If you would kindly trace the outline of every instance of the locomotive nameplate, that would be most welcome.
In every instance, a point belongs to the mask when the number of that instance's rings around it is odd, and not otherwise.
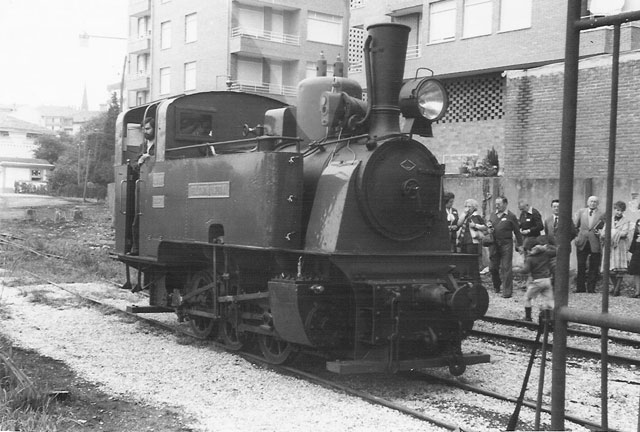
[[[229,198],[229,181],[224,181],[222,182],[213,182],[191,183],[188,184],[188,198]]]
[[[165,185],[164,180],[165,182],[165,173],[163,172],[158,172],[154,173],[151,173],[152,185],[152,187],[156,188],[157,187],[164,187]]]
[[[152,208],[164,208],[165,206],[165,196],[163,195],[155,195],[153,196],[152,197]]]

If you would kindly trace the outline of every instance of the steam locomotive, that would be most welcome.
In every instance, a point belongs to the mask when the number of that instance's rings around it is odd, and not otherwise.
[[[275,364],[287,362],[300,350],[319,352],[327,359],[327,369],[339,373],[377,372],[448,366],[452,374],[462,374],[467,365],[489,361],[488,356],[480,353],[462,354],[461,343],[476,320],[485,314],[489,296],[480,282],[477,256],[449,253],[449,235],[442,199],[444,166],[413,135],[432,136],[431,123],[444,115],[449,100],[442,84],[431,77],[403,80],[409,27],[389,22],[370,26],[364,48],[368,97],[367,103],[357,81],[339,76],[307,78],[299,84],[297,108],[261,95],[230,91],[216,91],[177,96],[130,109],[118,117],[116,136],[116,246],[118,257],[127,267],[127,287],[131,286],[128,268],[138,269],[137,289],[149,290],[149,306],[133,308],[136,312],[175,312],[180,320],[188,321],[194,334],[202,338],[217,337],[230,351],[239,349],[256,340],[265,359]],[[136,161],[142,137],[141,122],[148,117],[155,118],[156,154],[136,172],[128,161]],[[189,124],[205,125],[205,134],[193,134]],[[128,254],[133,243],[139,243],[139,254]]]

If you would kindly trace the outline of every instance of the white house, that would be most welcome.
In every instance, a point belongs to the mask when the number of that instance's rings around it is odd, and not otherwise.
[[[45,160],[35,159],[33,153],[36,147],[36,141],[39,136],[52,133],[51,131],[38,125],[21,120],[0,112],[0,193],[25,192],[34,191],[40,188],[46,188],[48,177],[54,166]]]

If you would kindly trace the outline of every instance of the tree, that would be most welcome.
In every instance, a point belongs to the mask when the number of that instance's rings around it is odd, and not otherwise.
[[[84,184],[90,182],[96,184],[98,188],[105,190],[108,183],[113,182],[113,165],[115,146],[115,127],[120,108],[115,93],[112,96],[108,110],[89,120],[74,137],[60,138],[61,144],[54,140],[43,140],[43,144],[39,148],[37,156],[46,159],[56,165],[50,179],[50,190],[58,193],[78,195],[83,193]],[[55,158],[53,161],[47,157]]]
[[[113,166],[115,147],[115,127],[118,114],[120,110],[117,98],[114,92],[107,111],[92,119],[83,126],[77,137],[81,154],[80,159],[82,182],[86,180],[100,185],[106,187],[107,184],[113,181]]]
[[[34,152],[34,156],[39,159],[47,160],[50,164],[55,164],[59,158],[72,144],[73,138],[64,132],[57,136],[53,135],[43,135],[38,138],[36,142],[37,147]]]

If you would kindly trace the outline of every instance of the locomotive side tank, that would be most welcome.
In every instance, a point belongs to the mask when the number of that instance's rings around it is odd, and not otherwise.
[[[117,245],[120,261],[139,270],[138,288],[150,290],[150,308],[137,311],[175,310],[180,320],[188,320],[197,336],[218,336],[229,349],[240,349],[250,338],[256,338],[265,358],[274,363],[289,361],[298,350],[322,351],[329,359],[327,369],[340,373],[383,371],[448,366],[453,374],[461,374],[467,365],[488,361],[488,355],[461,353],[461,342],[476,320],[488,310],[488,295],[480,283],[477,255],[449,253],[448,230],[442,204],[443,167],[424,145],[413,139],[413,132],[429,135],[430,122],[446,109],[446,96],[441,85],[432,79],[403,82],[405,56],[409,27],[397,24],[370,25],[365,50],[369,102],[362,101],[360,84],[345,77],[315,77],[300,82],[298,107],[289,107],[269,98],[233,92],[216,92],[177,97],[121,114],[118,129],[122,145],[118,150],[116,172],[122,180],[119,190],[120,214],[116,219]],[[126,165],[128,137],[136,136],[134,124],[152,113],[156,118],[158,142],[156,159],[136,177]],[[213,126],[209,135],[194,138],[179,132],[183,122],[190,119],[205,119]],[[128,226],[136,212],[140,218],[140,256],[126,255],[133,231]],[[400,114],[408,117],[400,128]]]

